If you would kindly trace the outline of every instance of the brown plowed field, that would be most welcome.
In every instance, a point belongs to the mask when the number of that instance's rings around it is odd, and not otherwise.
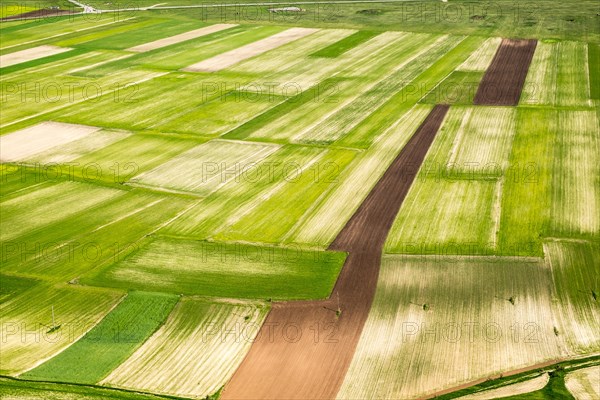
[[[481,81],[474,99],[474,105],[501,105],[510,106],[517,105],[519,101],[521,93],[537,43],[537,40],[523,40],[503,39],[502,42],[484,76]]]
[[[383,245],[388,232],[403,201],[449,107],[444,105],[436,106],[406,145],[329,248],[350,252],[329,300],[320,301],[275,303],[247,356],[223,391],[221,399],[331,399],[335,397],[346,374],[371,306],[376,287]],[[338,308],[342,311],[339,317],[336,312]]]

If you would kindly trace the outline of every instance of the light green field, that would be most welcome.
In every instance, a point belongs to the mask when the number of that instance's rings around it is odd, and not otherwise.
[[[199,398],[214,394],[229,380],[249,349],[268,311],[268,307],[260,303],[230,302],[209,302],[192,298],[184,298],[179,303],[165,324],[139,349],[126,361],[103,381],[107,385],[181,396]]]
[[[480,378],[554,359],[565,354],[561,348],[559,339],[553,332],[551,287],[552,283],[550,272],[541,259],[530,258],[462,257],[446,257],[431,255],[407,256],[384,256],[374,302],[348,373],[338,395],[338,399],[359,398],[408,398],[420,396]]]
[[[515,130],[516,109],[501,107],[472,107],[455,107],[451,108],[432,146],[425,162],[425,167],[421,169],[421,176],[434,174],[438,177],[473,179],[489,178],[502,176],[509,166],[508,162]]]
[[[548,42],[540,41],[527,76],[521,101],[522,104],[529,104],[563,106],[591,106],[590,85],[588,73],[588,51],[586,43],[566,41],[556,42]]]
[[[565,378],[565,385],[576,400],[582,400],[588,398],[600,397],[600,366],[595,366],[574,371],[567,374]]]
[[[451,181],[444,179],[418,179],[408,194],[389,234],[384,250],[389,253],[417,253],[458,254],[489,253],[494,250],[498,216],[494,215],[494,202],[498,188],[495,182],[472,180]]]
[[[52,279],[71,280],[100,265],[114,262],[137,248],[137,242],[184,209],[190,203],[181,198],[167,199],[151,194],[135,193],[75,182],[64,182],[55,184],[37,186],[0,204],[4,221],[10,221],[12,228],[3,233],[3,271],[33,277]]]
[[[216,297],[267,299],[315,299],[328,297],[346,256],[342,253],[324,252],[308,250],[297,247],[286,248],[280,247],[260,247],[243,244],[229,244],[167,238],[159,238],[149,242],[137,252],[118,263],[83,277],[82,282],[88,284],[119,288],[127,288]]]
[[[106,376],[126,359],[159,328],[175,305],[178,299],[176,295],[153,294],[141,292],[131,292],[98,324],[93,327],[85,336],[56,356],[39,366],[21,375],[22,378],[37,380],[95,384]]]
[[[106,315],[122,296],[122,292],[99,288],[84,288],[60,284],[56,286],[39,285],[0,304],[0,317],[2,324],[2,366],[0,370],[1,374],[18,374],[34,367],[58,353],[76,341]],[[54,331],[52,320],[52,310],[54,309]]]

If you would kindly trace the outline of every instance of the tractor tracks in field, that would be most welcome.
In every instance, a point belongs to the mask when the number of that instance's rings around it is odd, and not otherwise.
[[[320,301],[278,302],[274,304],[248,354],[222,393],[221,399],[330,399],[335,398],[348,369],[368,315],[375,292],[384,242],[403,201],[449,108],[447,105],[436,105],[402,150],[330,246],[328,250],[348,252],[347,258],[330,297]]]

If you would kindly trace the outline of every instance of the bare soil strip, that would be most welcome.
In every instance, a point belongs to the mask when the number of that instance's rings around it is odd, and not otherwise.
[[[183,71],[198,72],[216,72],[231,66],[249,58],[256,56],[273,49],[316,32],[319,29],[307,28],[291,28],[284,31],[241,47],[218,55],[187,67]]]
[[[448,110],[449,106],[439,105],[434,108],[391,165],[331,245],[329,250],[348,251],[349,255],[329,299],[320,301],[275,303],[247,356],[223,391],[221,399],[333,399],[339,390],[351,361],[371,306],[377,283],[383,245],[391,225]]]
[[[127,51],[136,52],[144,52],[157,49],[164,47],[204,36],[223,30],[237,26],[237,24],[215,24],[169,37],[146,43],[126,49]]]
[[[512,106],[518,104],[523,86],[537,45],[537,39],[525,40],[503,39],[489,67],[486,71],[481,81],[474,99],[474,105],[497,105]]]
[[[26,62],[40,58],[58,54],[61,53],[72,50],[71,48],[67,48],[48,45],[43,45],[37,47],[15,52],[0,56],[0,66],[2,68]]]

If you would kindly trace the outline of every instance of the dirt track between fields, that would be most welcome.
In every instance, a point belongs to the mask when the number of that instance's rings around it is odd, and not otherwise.
[[[351,361],[370,309],[376,288],[383,245],[389,230],[447,111],[449,106],[436,106],[405,146],[331,245],[329,250],[348,251],[348,256],[330,298],[322,301],[274,303],[272,309],[262,327],[250,351],[222,393],[221,399],[333,399],[339,390]],[[335,314],[338,307],[341,311],[339,317]]]
[[[525,40],[503,39],[490,65],[486,71],[479,86],[474,99],[474,105],[491,105],[512,106],[518,104],[522,90],[537,44],[537,40]]]

